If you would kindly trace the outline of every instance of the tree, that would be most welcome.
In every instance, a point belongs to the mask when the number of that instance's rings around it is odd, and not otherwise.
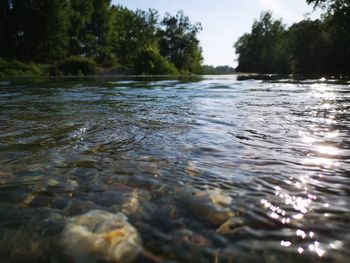
[[[203,74],[220,74],[218,75],[225,74],[231,74],[235,73],[235,69],[227,65],[214,67],[215,66],[208,65],[204,65],[203,68]]]
[[[151,74],[163,73],[170,74],[179,73],[178,69],[183,73],[201,72],[202,53],[197,36],[202,27],[198,24],[192,25],[187,17],[180,11],[174,18],[167,14],[160,24],[158,11],[152,9],[145,11],[141,10],[133,11],[121,6],[115,6],[111,4],[111,0],[0,0],[0,57],[10,60],[18,60],[26,62],[36,62],[52,64],[54,68],[63,63],[72,65],[76,68],[80,67],[82,61],[93,59],[102,67],[113,67],[118,66],[122,70]]]
[[[134,69],[136,74],[148,74],[154,75],[161,74],[165,74],[169,75],[178,74],[178,71],[174,65],[159,53],[159,49],[154,47],[155,46],[150,46],[145,48],[140,52],[136,58],[135,65]]]
[[[238,55],[238,64],[237,71],[248,72],[275,73],[283,73],[287,71],[285,57],[283,53],[283,49],[280,48],[280,43],[285,30],[281,20],[272,20],[272,12],[265,12],[261,14],[260,19],[255,21],[252,27],[251,33],[244,34],[234,45],[236,52]]]
[[[330,55],[329,54],[329,49],[328,34],[324,30],[324,24],[319,20],[313,21],[305,20],[291,26],[286,35],[286,45],[289,62],[293,73],[301,73],[308,74],[328,72],[330,69],[327,68]]]
[[[68,22],[68,10],[67,1],[53,0],[19,0],[5,1],[1,0],[1,5],[0,34],[3,35],[2,41],[5,41],[2,45],[4,49],[3,53],[8,53],[7,57],[20,59],[28,61],[51,62],[65,56],[68,38],[67,34]]]
[[[10,21],[11,11],[11,2],[7,0],[0,0],[0,52],[0,57],[10,57],[14,54],[10,54],[11,38],[11,25]]]
[[[91,20],[88,22],[86,36],[85,54],[94,58],[99,62],[109,59],[111,54],[110,46],[111,42],[112,23],[111,10],[111,0],[91,0],[93,9],[91,16]]]
[[[160,53],[176,66],[180,71],[199,73],[201,72],[202,52],[197,36],[202,29],[201,25],[199,23],[191,24],[189,18],[180,10],[174,17],[167,13],[161,23],[162,27],[159,31],[159,41]]]
[[[330,12],[331,11],[335,11],[336,12],[342,10],[348,9],[350,6],[350,4],[348,0],[307,0],[305,1],[309,4],[313,4],[315,8],[318,7],[324,8],[328,8]]]
[[[87,43],[87,37],[88,27],[91,23],[92,15],[94,9],[92,0],[70,0],[70,24],[68,32],[69,36],[69,51],[70,55],[84,55],[88,48],[86,47]]]
[[[242,72],[257,72],[258,68],[258,66],[254,64],[258,61],[258,53],[256,53],[253,47],[254,45],[252,35],[248,33],[246,33],[238,39],[234,44],[235,52],[238,56],[238,65],[236,69],[237,71]]]
[[[156,35],[158,23],[158,12],[152,9],[145,11],[138,10],[134,12],[122,6],[117,6],[113,8],[113,17],[112,46],[113,53],[116,55],[118,62],[122,64],[125,67],[134,68],[135,64],[135,60],[139,55],[139,53],[151,46],[155,47],[157,43]]]
[[[34,8],[33,13],[37,15],[36,20],[37,18],[38,28],[32,28],[33,31],[40,29],[40,32],[31,32],[38,37],[35,42],[38,51],[37,58],[39,61],[46,62],[51,62],[65,57],[67,53],[68,34],[67,34],[69,17],[67,1],[57,0],[37,0],[32,3]]]
[[[332,40],[331,46],[330,47],[332,60],[329,61],[333,72],[349,74],[350,72],[350,59],[349,61],[350,53],[350,0],[307,0],[307,3],[313,4],[315,8],[318,7],[328,10],[325,15],[325,25],[327,29]]]

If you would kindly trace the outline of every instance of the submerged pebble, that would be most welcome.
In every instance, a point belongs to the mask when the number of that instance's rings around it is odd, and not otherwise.
[[[72,217],[66,225],[62,234],[62,244],[67,254],[77,262],[98,262],[102,260],[113,262],[132,262],[137,259],[138,256],[142,250],[141,239],[137,231],[127,220],[126,216],[120,213],[114,214],[100,210],[94,210],[82,215]]]
[[[178,197],[180,205],[190,212],[196,217],[200,220],[213,225],[218,226],[237,214],[228,207],[231,202],[231,198],[222,194],[216,190],[213,191],[209,191],[197,192],[193,196],[185,195]]]
[[[193,176],[199,176],[200,174],[199,168],[197,166],[195,162],[191,161],[190,160],[185,168],[185,171],[188,175]]]
[[[39,235],[30,231],[15,230],[10,228],[3,231],[0,230],[0,255],[1,257],[0,262],[44,262],[45,257],[45,253],[47,253],[48,243],[46,239],[42,239]]]
[[[108,186],[101,182],[101,181],[95,179],[93,180],[88,181],[83,184],[82,183],[82,188],[86,191],[91,191],[102,192],[108,190]]]
[[[232,199],[231,197],[226,195],[218,188],[216,188],[216,189],[208,191],[200,192],[196,195],[199,196],[201,196],[209,198],[213,204],[223,207],[227,207],[228,206],[232,203]]]
[[[231,218],[221,225],[217,230],[218,233],[223,235],[227,235],[234,234],[241,229],[244,225],[244,223],[242,219],[237,217],[233,218]]]

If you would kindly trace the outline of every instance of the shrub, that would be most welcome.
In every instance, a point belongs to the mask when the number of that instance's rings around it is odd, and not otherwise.
[[[5,60],[0,58],[0,76],[7,77],[11,77],[32,76],[43,76],[47,74],[47,66],[39,64],[31,63],[24,63],[16,60],[8,61]]]
[[[178,71],[174,64],[173,64],[159,53],[159,50],[153,47],[148,47],[141,51],[137,57],[135,61],[135,64],[134,69],[136,74],[140,74],[161,75],[173,75],[178,74]]]
[[[51,68],[50,73],[50,75],[92,75],[96,73],[96,69],[97,67],[96,63],[92,58],[88,58],[76,56],[73,56],[59,62],[58,64]]]

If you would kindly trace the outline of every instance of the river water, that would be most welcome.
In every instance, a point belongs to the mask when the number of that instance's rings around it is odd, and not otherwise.
[[[350,262],[350,83],[338,84],[321,80],[290,81],[286,80],[267,82],[256,80],[238,81],[235,76],[217,77],[206,76],[202,78],[172,79],[150,78],[60,79],[25,79],[0,82],[0,252],[1,262],[85,262],[78,258],[67,255],[60,239],[67,223],[72,217],[95,210],[123,213],[142,238],[142,251],[135,262]]]

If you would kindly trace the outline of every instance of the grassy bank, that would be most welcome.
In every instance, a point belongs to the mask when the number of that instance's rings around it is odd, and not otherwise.
[[[48,65],[33,63],[24,63],[16,60],[8,61],[5,60],[0,58],[0,77],[12,77],[43,76],[48,76],[49,69]]]
[[[92,75],[97,74],[97,65],[93,59],[78,57],[70,57],[66,59],[61,61],[59,61],[53,65],[33,63],[25,63],[20,61],[14,60],[10,60],[8,61],[0,58],[0,77],[29,77],[52,76],[77,76]]]
[[[146,60],[153,62],[148,65],[141,65],[143,69],[147,67],[146,74],[141,70],[131,69],[121,65],[115,65],[109,66],[97,64],[94,60],[95,59],[76,56],[72,56],[51,65],[49,64],[43,64],[23,62],[16,60],[5,60],[0,57],[0,77],[39,77],[56,76],[60,77],[67,76],[84,76],[99,75],[103,76],[114,75],[178,75],[193,75],[189,72],[184,70],[178,71],[174,66],[163,59],[158,57]]]

